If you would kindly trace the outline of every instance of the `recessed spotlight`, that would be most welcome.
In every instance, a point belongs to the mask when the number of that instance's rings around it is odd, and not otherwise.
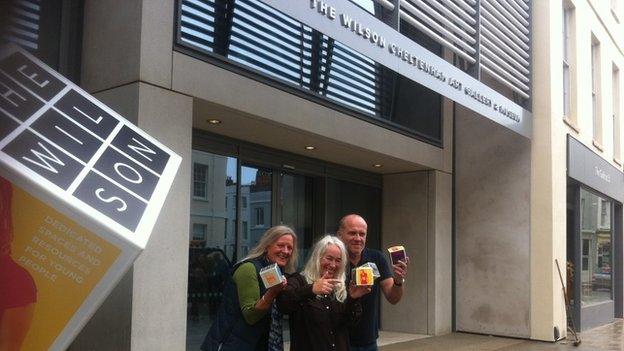
[[[210,124],[217,125],[215,124],[220,124],[221,122],[221,120],[215,119],[209,119],[206,121]]]
[[[314,146],[305,146],[305,149],[308,150],[314,150],[317,148]]]
[[[374,164],[373,167],[377,168],[381,168],[382,166],[382,164]]]

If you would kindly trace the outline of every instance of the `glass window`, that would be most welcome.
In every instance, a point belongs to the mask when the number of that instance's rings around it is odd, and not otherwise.
[[[573,8],[564,3],[563,14],[563,31],[562,35],[563,43],[563,116],[569,118],[570,116],[570,84],[571,86],[570,77],[571,51],[571,37],[570,29],[572,18]]]
[[[387,127],[407,132],[418,138],[437,144],[441,144],[441,107],[439,94],[395,73],[334,39],[256,1],[248,0],[181,0],[179,44],[210,54],[245,67],[251,72],[275,79],[287,86],[297,87],[318,98],[327,99],[338,106],[379,122]],[[437,54],[441,53],[441,46],[421,33],[413,35],[414,30],[405,35]],[[383,7],[371,0],[352,0],[379,18],[384,17]],[[380,36],[375,44],[383,49],[389,44]]]
[[[612,299],[612,228],[611,221],[612,201],[601,197],[581,188],[581,200],[581,246],[581,305],[587,305]]]
[[[592,33],[591,58],[591,83],[592,105],[593,135],[594,140],[600,144],[602,141],[602,123],[601,108],[600,85],[600,44],[596,37]]]
[[[327,180],[327,193],[326,216],[327,220],[326,225],[326,232],[336,233],[339,219],[348,214],[356,213],[361,215],[366,221],[368,225],[367,242],[367,247],[380,249],[381,241],[380,237],[381,229],[381,189],[374,187],[331,178]]]
[[[82,35],[82,23],[84,0],[47,1],[31,0],[7,1],[0,1],[0,40],[0,44],[11,42],[22,47],[30,52],[75,83],[79,84],[80,70],[80,62]]]
[[[208,166],[203,164],[198,163],[194,163],[193,172],[193,196],[199,198],[206,199],[208,195],[207,194],[208,172]],[[227,203],[227,197],[226,200],[226,205]]]
[[[251,223],[249,238],[241,240],[239,244],[249,247],[254,247],[263,233],[271,226],[272,187],[272,172],[270,169],[247,166],[241,167],[241,196],[249,198],[249,208],[241,210],[241,220]]]
[[[256,226],[264,226],[264,208],[260,207],[256,207],[255,209],[256,213]]]
[[[281,173],[280,204],[281,211],[280,222],[293,228],[298,236],[297,246],[300,259],[298,263],[301,268],[307,256],[307,247],[311,245],[314,236],[322,233],[312,233],[313,221],[313,178],[305,176],[285,173]]]
[[[376,13],[375,12],[375,2],[372,0],[350,0],[354,3],[358,5],[365,10],[372,14]]]
[[[247,221],[243,221],[242,224],[242,236],[245,240],[249,239],[249,228],[248,223]],[[243,256],[245,255],[247,254],[243,254]]]
[[[613,63],[612,70],[612,90],[613,130],[613,155],[615,159],[620,160],[621,154],[621,138],[620,115],[620,79],[619,68]]]
[[[218,306],[221,302],[223,287],[229,273],[231,263],[234,259],[232,248],[235,242],[235,233],[231,221],[236,221],[236,201],[225,201],[227,197],[236,198],[237,184],[237,162],[235,158],[200,151],[192,150],[192,163],[198,167],[194,166],[193,177],[193,195],[203,195],[204,199],[192,196],[190,209],[193,237],[201,233],[204,240],[199,244],[195,245],[191,242],[189,252],[187,347],[191,349],[198,349],[216,314]],[[205,175],[209,167],[212,173],[210,182]]]
[[[192,236],[192,240],[205,241],[206,237],[207,228],[207,224],[199,223],[193,223],[193,228],[192,226],[193,231]]]

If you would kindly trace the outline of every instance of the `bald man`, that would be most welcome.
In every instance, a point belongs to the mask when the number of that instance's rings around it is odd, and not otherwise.
[[[358,324],[350,329],[350,342],[352,351],[374,351],[378,349],[377,342],[379,327],[379,296],[381,291],[388,302],[395,304],[401,300],[403,293],[403,284],[407,269],[408,259],[404,262],[400,262],[390,267],[386,258],[380,251],[366,248],[367,224],[363,218],[356,214],[350,214],[340,219],[337,235],[344,243],[347,249],[348,256],[347,275],[347,283],[351,280],[350,274],[352,268],[357,267],[367,262],[375,263],[379,270],[380,276],[375,282],[371,293],[366,295],[362,299],[363,315]]]

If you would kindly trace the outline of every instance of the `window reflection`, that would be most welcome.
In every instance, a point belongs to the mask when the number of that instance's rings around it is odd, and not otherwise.
[[[581,189],[581,285],[581,304],[585,305],[605,301],[612,299],[612,233],[611,218],[612,202],[583,189]]]
[[[233,258],[235,239],[234,224],[236,219],[236,189],[237,179],[236,168],[237,160],[234,158],[193,150],[192,154],[193,174],[190,213],[191,230],[189,240],[188,302],[187,317],[188,315],[187,344],[190,348],[198,349],[214,317],[221,302],[223,288]]]
[[[259,239],[262,235],[271,225],[272,176],[272,170],[247,166],[241,168],[241,196],[249,198],[249,204],[247,208],[243,208],[241,212],[241,221],[249,223],[247,227],[248,233],[246,232],[241,235],[242,240],[239,240],[241,251],[248,250],[256,245]],[[244,258],[241,254],[238,259]]]

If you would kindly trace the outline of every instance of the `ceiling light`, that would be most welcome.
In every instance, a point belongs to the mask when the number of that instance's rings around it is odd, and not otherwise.
[[[217,125],[215,124],[220,124],[221,122],[221,120],[215,119],[209,119],[206,121],[210,124]]]
[[[382,166],[382,164],[374,164],[373,167],[377,168],[381,168]]]
[[[314,146],[305,146],[305,149],[308,150],[314,150],[317,148]]]

